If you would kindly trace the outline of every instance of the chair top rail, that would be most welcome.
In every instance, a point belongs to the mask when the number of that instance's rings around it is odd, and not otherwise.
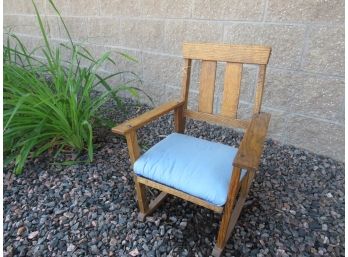
[[[201,43],[183,43],[183,57],[190,59],[198,59],[214,61],[230,62],[234,63],[257,64],[268,64],[270,54],[271,50],[271,47],[258,45],[237,45],[223,44]]]

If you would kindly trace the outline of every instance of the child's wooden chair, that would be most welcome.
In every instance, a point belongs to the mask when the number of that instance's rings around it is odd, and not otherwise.
[[[113,132],[126,137],[130,158],[133,165],[135,186],[140,212],[138,218],[143,221],[145,217],[153,212],[165,198],[169,194],[179,197],[222,214],[222,219],[215,246],[212,253],[213,256],[220,256],[240,214],[254,176],[259,164],[271,114],[260,112],[264,85],[266,66],[270,57],[271,48],[262,46],[252,46],[184,43],[183,48],[183,53],[185,64],[182,85],[182,94],[181,99],[167,103],[135,118],[125,122],[112,129]],[[244,136],[238,149],[229,146],[184,135],[186,117],[239,128],[246,129]],[[151,148],[141,156],[136,133],[137,129],[170,111],[174,111],[175,129],[176,133],[170,135]],[[243,64],[259,64],[259,71],[254,103],[252,120],[237,119],[237,115]],[[198,111],[187,110],[192,59],[202,60],[199,92]],[[213,104],[217,61],[226,62],[223,96],[220,114],[213,114]],[[157,197],[149,203],[145,193],[145,185],[162,191]]]

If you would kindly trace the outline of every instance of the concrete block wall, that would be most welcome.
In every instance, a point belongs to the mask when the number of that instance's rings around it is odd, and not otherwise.
[[[107,73],[116,69],[136,71],[143,79],[145,91],[152,96],[158,105],[179,95],[182,69],[181,46],[184,41],[217,42],[240,44],[263,44],[272,46],[273,50],[267,73],[263,109],[273,114],[269,136],[281,142],[310,150],[340,160],[344,160],[344,0],[242,0],[117,0],[56,0],[56,5],[61,11],[74,39],[84,43],[97,55],[105,51],[123,51],[137,58],[139,63],[133,64],[118,59],[119,67],[108,65],[103,67]],[[35,20],[33,7],[30,0],[4,0],[4,26],[14,26],[13,30],[29,45],[34,46],[40,42],[39,34]],[[249,113],[256,80],[257,68],[248,64],[244,70],[243,84],[239,114],[243,116]],[[36,0],[39,9],[50,28],[50,37],[58,42],[68,39],[47,0]],[[190,94],[190,106],[197,106],[199,63],[195,63]],[[216,112],[221,99],[223,68],[220,64],[217,74]]]

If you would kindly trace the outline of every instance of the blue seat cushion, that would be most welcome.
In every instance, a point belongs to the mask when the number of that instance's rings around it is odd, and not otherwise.
[[[223,206],[227,199],[228,189],[233,169],[232,164],[238,149],[230,146],[176,133],[172,133],[147,151],[135,162],[133,168],[135,173],[138,175],[179,190],[202,199],[216,206]]]

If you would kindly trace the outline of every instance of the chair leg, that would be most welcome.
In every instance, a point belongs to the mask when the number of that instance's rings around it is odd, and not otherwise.
[[[254,177],[255,173],[254,171],[248,171],[247,175],[246,175],[241,184],[238,200],[234,207],[233,213],[232,213],[227,232],[227,235],[225,243],[227,242],[236,224],[242,210],[248,194],[251,184],[252,181]]]
[[[238,191],[239,185],[240,172],[240,168],[234,166],[231,181],[229,187],[229,191],[227,201],[225,205],[220,226],[216,243],[213,250],[212,255],[215,257],[219,257],[221,254],[223,250],[225,245],[227,234],[228,228],[230,221],[236,196]]]
[[[162,192],[154,199],[149,203],[148,199],[147,199],[145,190],[146,186],[143,184],[138,182],[136,176],[134,176],[135,185],[137,198],[139,209],[138,220],[143,222],[147,216],[153,213],[160,205],[165,199],[168,195],[167,193],[163,192]]]
[[[216,257],[220,257],[228,240],[239,217],[247,196],[253,177],[254,173],[249,171],[242,181],[240,186],[231,187],[230,192],[224,211],[218,235],[217,241],[212,252],[212,256]],[[239,196],[237,201],[235,204],[236,196],[239,190]]]
[[[151,200],[150,204],[149,205],[148,211],[146,212],[146,216],[150,215],[158,208],[168,195],[167,193],[163,192],[161,192],[155,199]]]
[[[135,179],[135,186],[137,199],[140,212],[139,212],[138,216],[138,220],[140,221],[144,221],[145,218],[149,208],[149,204],[147,199],[145,189],[145,185],[142,184],[138,182],[136,178]]]
[[[220,257],[222,255],[223,249],[218,248],[216,245],[214,247],[211,255],[214,257]]]

